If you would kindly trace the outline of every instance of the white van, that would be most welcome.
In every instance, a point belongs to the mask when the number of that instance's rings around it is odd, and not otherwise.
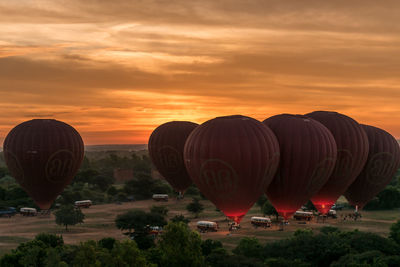
[[[262,227],[266,228],[271,226],[271,219],[266,217],[251,217],[251,224],[256,227]]]
[[[37,210],[34,208],[24,207],[20,209],[20,214],[24,216],[36,216],[37,214]]]
[[[218,224],[216,222],[208,221],[198,221],[197,224],[197,228],[198,228],[200,232],[204,233],[205,232],[214,232],[218,231]]]

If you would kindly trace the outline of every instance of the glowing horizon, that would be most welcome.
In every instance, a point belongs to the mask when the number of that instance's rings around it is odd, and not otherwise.
[[[63,121],[73,126],[81,133],[86,145],[105,144],[147,144],[149,135],[159,125],[170,120],[187,120],[200,123],[218,116],[240,114],[262,120],[275,114],[286,113],[304,114],[316,110],[333,110],[347,115],[362,123],[380,127],[400,139],[400,84],[398,74],[400,63],[399,52],[400,30],[396,23],[400,4],[394,0],[382,5],[373,1],[345,1],[325,2],[310,0],[300,3],[294,0],[282,2],[270,1],[254,1],[246,4],[241,1],[217,1],[205,0],[195,3],[179,0],[160,2],[93,1],[3,0],[0,5],[0,110],[3,115],[0,120],[0,140],[1,144],[9,131],[20,122],[35,118],[51,118]]]

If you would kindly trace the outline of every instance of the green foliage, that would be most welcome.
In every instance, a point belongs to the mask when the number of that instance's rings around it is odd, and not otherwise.
[[[328,234],[338,232],[340,231],[339,228],[331,226],[324,226],[320,228],[320,232],[324,234]]]
[[[222,248],[222,244],[220,241],[209,239],[207,239],[201,243],[202,254],[205,256],[206,256],[210,255],[213,251],[217,249]]]
[[[185,196],[191,196],[195,197],[200,195],[200,192],[198,188],[193,184],[192,185],[191,184],[187,190],[186,189]]]
[[[117,195],[118,193],[118,191],[115,186],[111,186],[107,189],[107,193],[108,195],[113,197]]]
[[[5,167],[0,167],[0,179],[4,177],[9,174],[9,172],[7,168]]]
[[[103,248],[105,248],[111,251],[113,249],[115,242],[116,244],[116,240],[115,238],[107,237],[105,238],[103,238],[98,241],[98,245]]]
[[[68,230],[68,225],[75,225],[79,223],[83,223],[84,217],[85,217],[83,213],[82,213],[80,209],[76,209],[73,205],[65,205],[60,207],[60,209],[55,212],[56,222],[59,225],[64,225],[67,232]]]
[[[112,176],[98,175],[96,176],[95,176],[92,182],[92,184],[98,188],[101,192],[105,192],[115,181],[115,180]]]
[[[330,267],[352,266],[389,266],[385,263],[386,261],[385,256],[382,252],[374,250],[356,254],[348,254],[344,256],[342,256],[339,260],[332,263]]]
[[[254,266],[347,266],[400,266],[400,246],[393,241],[393,236],[389,239],[374,234],[357,231],[347,232],[342,232],[333,227],[323,227],[319,234],[315,234],[310,230],[299,230],[291,237],[287,239],[261,244],[254,238],[243,238],[233,250],[233,255],[225,250],[219,241],[208,240],[202,241],[199,234],[192,230],[183,222],[176,223],[170,222],[164,229],[157,244],[141,249],[135,241],[128,240],[120,242],[112,238],[105,238],[97,242],[90,240],[77,245],[70,245],[64,244],[61,237],[48,234],[40,234],[33,240],[22,244],[0,259],[0,267],[4,266],[59,266],[153,266],[221,266],[225,267]],[[400,224],[400,220],[392,228],[392,232],[397,232]],[[140,238],[147,237],[141,234]]]
[[[305,205],[304,205],[307,210],[316,211],[317,211],[317,210],[314,205],[309,199]]]
[[[267,199],[261,207],[261,211],[264,216],[267,215],[277,216],[276,217],[277,219],[279,215],[278,213],[271,203],[270,203]]]
[[[399,245],[400,245],[400,220],[399,220],[391,226],[390,231],[389,237],[393,240]]]
[[[201,204],[199,199],[197,198],[193,198],[191,203],[188,204],[186,208],[187,210],[195,215],[195,218],[197,218],[200,213],[204,210],[204,208],[203,204]]]
[[[178,222],[182,222],[186,224],[187,224],[191,221],[190,220],[186,218],[181,214],[179,215],[175,215],[172,219],[171,217],[171,221],[176,223]]]
[[[150,210],[151,213],[156,213],[162,215],[164,217],[166,217],[168,213],[169,210],[168,209],[166,206],[157,206],[153,205]]]
[[[41,241],[46,245],[49,247],[50,247],[54,248],[58,246],[62,246],[64,244],[63,237],[52,234],[42,233],[38,233],[40,234],[36,235],[35,240]]]
[[[364,208],[364,209],[369,210],[377,210],[388,209],[399,208],[400,206],[400,189],[397,187],[389,185],[382,191],[378,194],[376,198],[369,202]]]
[[[187,225],[181,222],[177,223],[170,222],[164,229],[164,231],[160,238],[158,244],[158,248],[161,254],[160,266],[170,267],[201,266],[205,266],[205,262],[202,253],[201,244],[202,242],[200,236],[197,232],[191,231]]]
[[[238,245],[233,251],[234,254],[238,255],[242,255],[248,258],[261,258],[263,248],[262,246],[256,238],[245,237],[240,240],[240,241]]]
[[[123,189],[127,195],[132,195],[138,200],[151,198],[153,194],[159,193],[160,194],[167,194],[171,192],[171,188],[162,181],[160,180],[153,179],[150,174],[141,173],[137,175],[135,179],[126,182]]]
[[[263,207],[264,203],[268,201],[268,200],[265,194],[262,194],[259,198],[256,203],[259,207]]]
[[[122,214],[118,215],[115,221],[117,228],[121,230],[128,230],[130,234],[133,229],[137,233],[143,233],[147,232],[147,226],[163,226],[167,224],[163,216],[157,213],[147,213],[141,210],[132,210]]]

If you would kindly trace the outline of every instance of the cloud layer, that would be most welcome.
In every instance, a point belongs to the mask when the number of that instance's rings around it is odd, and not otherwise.
[[[232,114],[243,114],[262,120],[276,113],[305,113],[315,110],[336,110],[353,117],[360,122],[384,128],[400,138],[400,88],[398,71],[400,67],[400,27],[397,20],[398,1],[387,1],[384,6],[375,1],[219,1],[121,1],[27,1],[0,0],[0,112],[0,140],[16,124],[32,118],[50,117],[62,120],[76,127],[81,133],[87,144],[124,143],[146,143],[151,132],[157,125],[170,120],[190,120],[200,123],[217,116]]]

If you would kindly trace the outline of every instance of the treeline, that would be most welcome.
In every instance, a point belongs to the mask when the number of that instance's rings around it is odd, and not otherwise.
[[[167,267],[194,266],[238,267],[287,266],[400,266],[400,221],[391,227],[390,237],[386,238],[370,233],[361,232],[357,230],[349,232],[343,232],[334,227],[322,227],[319,233],[314,233],[310,230],[298,230],[292,237],[282,240],[262,244],[255,238],[243,238],[231,252],[224,248],[221,242],[208,239],[203,241],[198,233],[190,230],[185,222],[169,222],[154,246],[140,250],[135,241],[129,240],[119,241],[112,238],[104,238],[98,241],[91,240],[75,245],[64,244],[62,237],[50,234],[39,234],[34,240],[21,244],[10,253],[4,255],[0,260],[0,266],[44,266],[108,266],[163,266]]]
[[[157,179],[153,179],[152,174],[153,167],[150,159],[146,154],[140,155],[133,153],[129,156],[122,156],[112,153],[109,154],[99,153],[106,157],[93,157],[90,159],[85,156],[83,163],[78,173],[72,182],[63,192],[59,198],[54,202],[53,206],[71,204],[78,200],[89,199],[97,204],[101,203],[120,202],[136,200],[149,199],[155,193],[165,193],[170,194],[173,192],[171,187],[163,180]],[[0,167],[0,207],[14,207],[19,208],[24,206],[37,207],[34,203],[15,181],[10,175],[6,167]],[[129,169],[133,169],[133,179],[122,185],[116,185],[113,175],[116,168]],[[0,156],[1,161],[2,155]]]
[[[384,210],[396,208],[400,208],[400,169],[399,169],[392,180],[390,184],[373,199],[363,208],[366,210]]]

